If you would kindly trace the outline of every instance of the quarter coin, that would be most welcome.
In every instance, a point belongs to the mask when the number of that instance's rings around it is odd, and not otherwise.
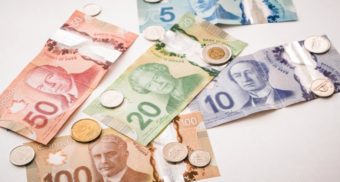
[[[229,61],[232,55],[232,51],[231,50],[227,45],[219,44],[212,44],[205,46],[202,51],[202,57],[205,62],[212,65],[219,65],[224,64]]]
[[[122,104],[124,100],[124,96],[121,92],[114,90],[108,90],[101,94],[100,99],[101,106],[102,105],[107,108],[113,108],[117,107]]]
[[[176,142],[172,142],[167,144],[163,147],[163,156],[167,161],[172,162],[180,162],[184,160],[187,156],[188,154],[188,150],[186,146],[186,145]]]
[[[87,5],[83,6],[82,11],[86,14],[90,16],[94,17],[100,14],[102,10],[102,9],[99,5],[92,3],[88,3],[90,4],[85,4]]]
[[[209,153],[210,152],[208,152],[201,150],[196,150],[192,152],[189,156],[189,160],[190,164],[192,164],[194,166],[199,167],[203,167],[207,166],[210,162],[211,161],[211,157]]]
[[[329,40],[324,37],[320,36],[314,36],[307,38],[304,42],[304,47],[310,52],[320,54],[327,52],[331,47],[331,44]]]
[[[102,130],[99,124],[95,121],[91,119],[81,119],[74,123],[71,129],[71,137],[75,140],[79,142],[88,142],[92,141],[96,139],[100,136]]]
[[[330,80],[326,78],[320,78],[315,80],[314,80],[311,85],[311,91],[316,95],[320,97],[328,97],[332,95],[335,91],[335,87],[331,80]]]
[[[165,29],[161,26],[155,25],[154,26],[150,26],[146,28],[143,32],[143,35],[145,39],[152,41],[160,40],[163,39],[165,33]]]
[[[35,152],[32,147],[23,145],[22,145],[12,149],[12,151],[10,153],[10,162],[15,165],[18,166],[23,166],[28,164],[33,161],[33,160],[35,157]]]

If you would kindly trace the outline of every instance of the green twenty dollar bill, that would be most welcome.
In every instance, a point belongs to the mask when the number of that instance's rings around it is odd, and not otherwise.
[[[107,89],[121,92],[124,96],[124,101],[119,107],[112,109],[104,107],[100,101],[100,97],[94,100],[84,111],[85,113],[127,136],[135,140],[145,146],[156,137],[187,105],[214,77],[218,75],[220,68],[207,65],[196,53],[200,52],[205,45],[213,43],[222,43],[227,45],[232,48],[233,56],[237,55],[245,48],[246,44],[240,41],[235,39],[215,26],[205,22],[197,20],[193,16],[188,14],[183,17],[166,35],[163,41],[156,44],[140,57],[111,85]]]

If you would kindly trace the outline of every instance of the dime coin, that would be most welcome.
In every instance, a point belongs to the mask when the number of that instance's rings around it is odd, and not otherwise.
[[[121,92],[114,90],[108,90],[101,94],[100,99],[100,103],[105,107],[110,108],[114,108],[122,104],[124,100],[124,96]]]
[[[161,26],[156,25],[154,26],[150,26],[146,28],[143,32],[143,35],[145,39],[152,41],[160,40],[164,37],[165,31],[165,29]]]
[[[307,38],[304,42],[304,47],[310,52],[319,54],[327,52],[330,49],[331,45],[330,41],[324,37],[320,36],[314,36]]]
[[[172,162],[180,162],[184,160],[187,156],[188,155],[188,151],[187,147],[183,144],[176,142],[172,142],[167,144],[163,147],[163,156],[167,161]]]
[[[211,157],[209,153],[209,152],[204,151],[200,150],[196,150],[192,152],[189,156],[189,160],[190,164],[192,164],[194,166],[199,167],[203,167],[207,166],[210,162],[211,161]]]
[[[90,4],[85,4],[87,5],[83,6],[82,11],[86,14],[90,16],[94,17],[100,14],[102,10],[102,9],[99,5],[92,3],[88,3]]]
[[[29,164],[35,157],[35,152],[32,147],[23,145],[22,145],[12,149],[12,151],[10,153],[10,162],[15,165],[18,166],[23,166]]]
[[[316,95],[320,97],[328,97],[332,95],[335,91],[335,87],[331,80],[330,80],[326,78],[321,78],[313,81],[311,85],[311,91]]]
[[[211,44],[209,45],[208,45],[203,48],[202,55],[203,60],[209,64],[214,65],[219,65],[224,64],[229,61],[232,55],[232,51],[231,50],[227,45],[219,44]]]
[[[157,3],[161,1],[162,0],[144,0],[145,2],[152,3]]]
[[[71,137],[75,140],[79,142],[89,142],[94,140],[100,136],[102,130],[99,124],[95,121],[91,119],[82,119],[73,124],[73,125],[71,129]]]

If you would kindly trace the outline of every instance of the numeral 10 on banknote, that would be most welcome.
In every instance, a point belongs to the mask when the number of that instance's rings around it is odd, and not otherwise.
[[[80,177],[81,171],[86,177],[86,182],[91,182],[92,180],[92,176],[91,172],[89,168],[85,166],[80,166],[74,170],[73,175],[68,171],[67,170],[63,170],[59,171],[55,174],[54,179],[51,173],[48,173],[44,178],[44,182],[59,182],[61,181],[74,182],[72,181],[77,182],[84,181],[79,179],[84,179]],[[68,180],[65,180],[66,179]]]
[[[47,116],[53,115],[54,114],[58,112],[58,107],[52,103],[45,101],[39,101],[41,102],[37,102],[34,107],[35,109],[38,113],[35,113],[31,111],[22,119],[31,125],[38,129],[42,128],[46,126],[48,122],[48,120]]]
[[[219,108],[227,110],[233,108],[234,104],[234,102],[230,95],[228,93],[224,92],[219,92],[214,96],[216,97],[211,97],[211,95],[207,95],[207,96],[204,101],[210,106],[214,113],[215,113],[219,112]]]

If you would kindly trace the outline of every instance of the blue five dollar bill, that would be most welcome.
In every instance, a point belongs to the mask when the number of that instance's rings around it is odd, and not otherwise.
[[[332,47],[326,54],[311,54],[304,49],[303,41],[287,44],[262,50],[251,55],[237,58],[222,71],[189,105],[187,109],[191,111],[198,111],[202,113],[206,126],[209,128],[261,111],[282,108],[295,103],[312,100],[318,98],[311,92],[311,84],[315,79],[326,78],[333,82],[336,92],[340,92],[340,54]]]
[[[147,27],[151,25],[160,25],[167,29],[169,29],[176,21],[177,23],[179,17],[186,13],[190,13],[195,14],[201,18],[214,24],[225,24],[242,25],[264,23],[271,23],[297,20],[297,15],[292,0],[164,0],[159,3],[148,3],[143,0],[138,0],[140,31],[142,31]]]

